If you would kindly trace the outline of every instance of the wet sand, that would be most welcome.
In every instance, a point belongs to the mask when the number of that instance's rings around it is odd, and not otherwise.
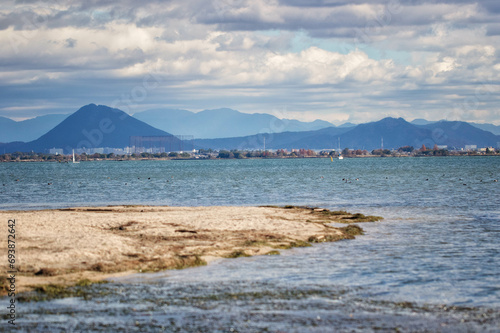
[[[51,284],[72,285],[85,278],[93,281],[140,272],[147,272],[203,265],[216,258],[276,254],[291,247],[308,246],[312,243],[353,238],[361,229],[352,225],[343,228],[330,227],[329,222],[363,222],[363,218],[348,214],[319,209],[291,207],[169,207],[147,206],[113,206],[109,207],[83,207],[54,210],[30,211],[0,211],[0,218],[6,227],[0,229],[0,237],[5,240],[8,234],[7,221],[15,218],[16,240],[16,292],[26,291],[40,285]],[[4,254],[0,266],[3,272],[8,271],[7,242],[2,240],[0,250]]]

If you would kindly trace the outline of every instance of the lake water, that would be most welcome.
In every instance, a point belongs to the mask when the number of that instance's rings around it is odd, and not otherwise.
[[[19,304],[19,325],[25,331],[105,331],[142,332],[146,331],[291,332],[377,331],[430,332],[500,332],[500,182],[500,157],[447,157],[443,158],[380,158],[335,160],[323,159],[92,162],[76,164],[39,163],[0,163],[0,209],[38,209],[88,205],[139,204],[189,206],[214,205],[309,205],[384,216],[383,222],[362,224],[366,234],[353,240],[282,251],[281,255],[219,260],[209,266],[154,274],[141,274],[89,289],[89,300],[74,298]]]

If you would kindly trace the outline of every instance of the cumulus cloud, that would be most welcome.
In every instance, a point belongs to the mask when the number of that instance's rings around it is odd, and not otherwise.
[[[486,93],[477,97],[477,85],[487,86],[489,90],[498,91],[500,71],[498,48],[500,35],[498,22],[500,7],[497,1],[443,0],[439,1],[389,0],[222,0],[120,1],[99,0],[89,1],[62,0],[49,4],[43,1],[5,1],[0,10],[0,40],[4,46],[0,51],[1,100],[0,115],[12,115],[14,109],[18,118],[51,112],[39,105],[50,105],[55,110],[75,109],[90,102],[109,104],[120,99],[131,113],[153,107],[178,107],[195,110],[226,106],[249,112],[271,112],[277,108],[286,108],[293,117],[300,119],[320,118],[332,121],[370,121],[389,115],[436,120],[452,114],[469,120],[499,122],[498,94]],[[133,91],[153,79],[145,96],[133,99]],[[457,114],[457,106],[474,98],[480,100]]]

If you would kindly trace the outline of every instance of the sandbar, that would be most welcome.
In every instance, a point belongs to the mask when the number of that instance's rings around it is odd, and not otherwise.
[[[49,284],[72,285],[83,279],[95,281],[133,273],[158,271],[204,265],[217,258],[275,254],[292,247],[308,246],[312,243],[350,239],[361,232],[360,228],[351,224],[344,228],[329,226],[333,222],[364,222],[359,216],[341,212],[331,212],[325,209],[302,207],[224,207],[220,206],[194,207],[132,206],[84,207],[31,211],[0,211],[0,219],[4,225],[0,230],[0,250],[4,259],[0,263],[2,273],[9,270],[7,256],[8,220],[15,220],[15,252],[16,292],[28,291],[40,285]]]

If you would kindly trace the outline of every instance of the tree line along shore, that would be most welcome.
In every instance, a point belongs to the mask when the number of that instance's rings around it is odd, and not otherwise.
[[[289,151],[285,149],[269,150],[223,150],[201,149],[193,152],[171,152],[153,153],[147,152],[127,154],[101,153],[96,153],[90,154],[84,153],[75,155],[76,161],[86,161],[109,160],[115,161],[138,160],[171,160],[226,159],[276,158],[326,158],[339,156],[339,152],[332,150],[293,149]],[[381,157],[420,157],[443,156],[496,156],[500,155],[500,149],[487,148],[481,151],[477,150],[453,150],[441,149],[437,147],[429,148],[423,146],[417,150],[411,146],[406,146],[395,149],[377,149],[370,151],[358,149],[352,149],[346,148],[341,151],[342,156],[348,158]],[[15,152],[0,155],[0,162],[40,162],[44,161],[51,162],[60,162],[67,163],[72,162],[72,155],[38,153]]]

